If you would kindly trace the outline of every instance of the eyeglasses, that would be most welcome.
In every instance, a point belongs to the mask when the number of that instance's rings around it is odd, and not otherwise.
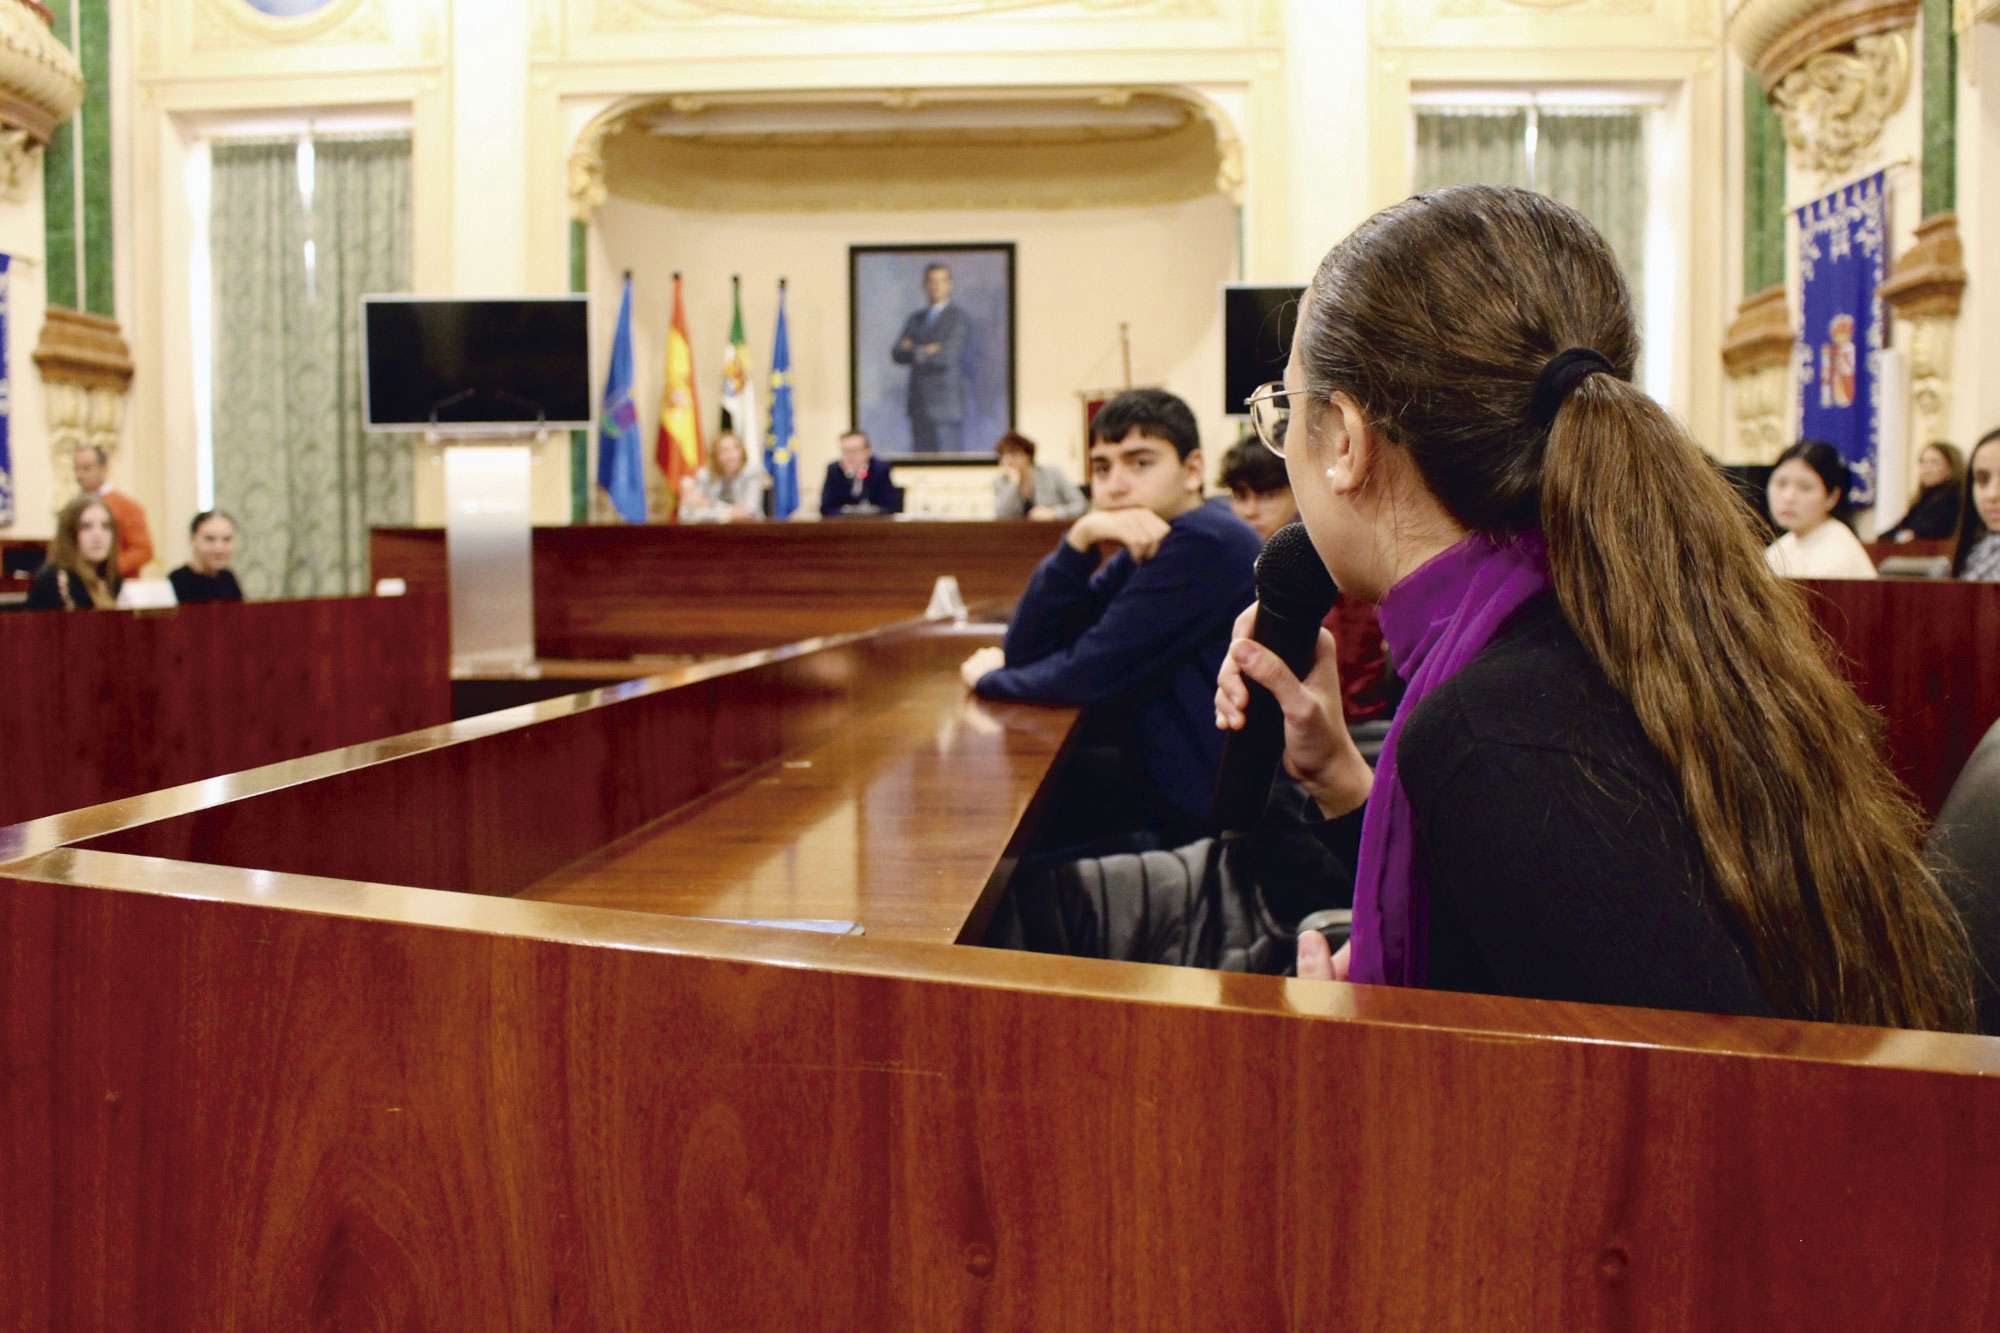
[[[1260,442],[1276,456],[1283,457],[1290,412],[1288,398],[1294,392],[1286,387],[1282,381],[1274,381],[1261,386],[1243,401],[1250,410],[1251,423]]]

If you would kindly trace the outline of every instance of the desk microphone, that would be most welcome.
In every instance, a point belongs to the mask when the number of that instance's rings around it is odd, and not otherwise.
[[[1302,680],[1312,667],[1319,630],[1341,594],[1315,551],[1303,522],[1292,522],[1271,536],[1255,563],[1257,610],[1250,638],[1277,655]],[[1243,728],[1226,738],[1213,796],[1212,813],[1217,826],[1225,833],[1246,832],[1261,818],[1284,751],[1283,716],[1272,692],[1245,676],[1249,698]]]

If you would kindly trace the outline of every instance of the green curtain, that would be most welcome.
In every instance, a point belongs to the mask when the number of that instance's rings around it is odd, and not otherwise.
[[[368,528],[411,521],[414,464],[409,435],[369,434],[362,429],[360,298],[364,293],[409,291],[411,266],[410,141],[399,137],[315,139],[310,203],[303,190],[297,141],[218,144],[212,148],[211,243],[214,301],[213,453],[216,503],[239,523],[238,576],[251,597],[295,597],[362,592],[368,585]]]
[[[1578,210],[1598,228],[1618,259],[1632,293],[1636,315],[1644,319],[1645,240],[1649,195],[1645,113],[1637,109],[1545,109],[1540,110],[1535,175],[1538,189]]]
[[[1420,108],[1416,114],[1415,191],[1420,192],[1456,184],[1483,184],[1524,187],[1530,186],[1527,140],[1528,112],[1523,108],[1489,107]]]

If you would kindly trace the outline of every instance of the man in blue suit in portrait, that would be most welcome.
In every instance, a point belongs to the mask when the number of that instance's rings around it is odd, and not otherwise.
[[[964,311],[951,303],[952,275],[949,266],[935,262],[926,268],[923,281],[928,304],[910,315],[891,353],[893,362],[910,367],[907,403],[914,453],[957,453],[963,450],[963,423],[966,412],[966,388],[961,364],[971,324]]]

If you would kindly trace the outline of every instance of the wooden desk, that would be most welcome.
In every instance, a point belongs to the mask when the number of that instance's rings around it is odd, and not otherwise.
[[[2000,585],[1931,580],[1805,580],[1816,619],[1838,648],[1859,696],[1884,717],[1884,744],[1892,765],[1934,817],[1978,741],[2000,716]]]
[[[953,909],[972,922],[1028,829],[1069,715],[1019,706],[974,709],[947,684],[951,665],[992,630],[907,626],[753,655],[0,830],[0,1327],[1272,1327],[1339,1319],[1367,1327],[1993,1326],[2000,1298],[2000,1041],[1391,990],[1015,954],[942,944]],[[772,915],[785,908],[867,919],[869,936],[832,938],[659,916],[658,909]]]
[[[0,736],[5,736],[5,759],[0,764],[0,824],[9,824],[429,725],[449,717],[448,622],[441,598],[416,596],[404,598],[335,598],[174,608],[160,611],[24,612],[0,618]]]
[[[954,575],[968,603],[1017,599],[1037,563],[1054,548],[1066,525],[1040,522],[803,521],[736,525],[627,525],[536,528],[532,540],[536,654],[548,658],[614,659],[653,653],[732,653],[772,647],[816,635],[864,631],[924,613],[937,575]],[[403,577],[411,588],[444,588],[448,582],[442,529],[376,529],[370,536],[373,577]]]

